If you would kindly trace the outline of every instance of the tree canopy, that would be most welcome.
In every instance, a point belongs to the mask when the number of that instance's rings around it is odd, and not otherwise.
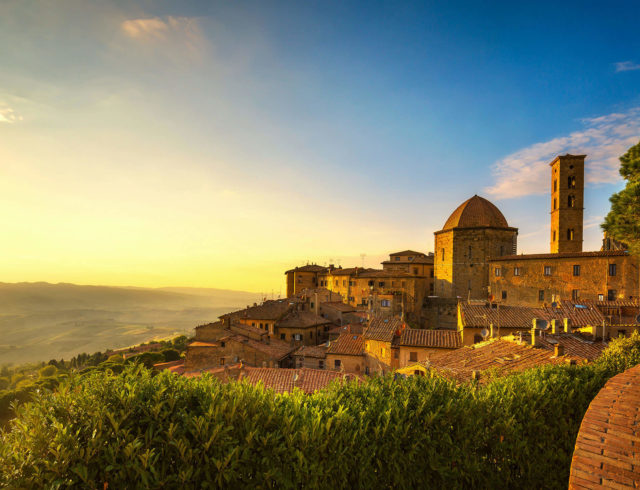
[[[626,181],[626,185],[624,189],[610,196],[611,208],[601,227],[609,236],[627,245],[632,254],[640,255],[640,142],[628,150],[626,154],[620,157],[621,166],[619,172]]]

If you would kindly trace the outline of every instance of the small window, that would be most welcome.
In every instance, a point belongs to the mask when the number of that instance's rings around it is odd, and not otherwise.
[[[507,299],[507,291],[505,290],[503,290],[501,294],[502,299],[505,300]]]
[[[551,266],[544,266],[544,275],[547,276],[551,276],[552,272],[551,271]]]
[[[574,229],[567,229],[567,240],[571,240],[570,241],[574,239]]]
[[[504,250],[504,245],[501,245],[500,248],[500,256],[501,256],[505,255]]]
[[[496,277],[502,276],[501,275],[501,268],[497,267],[494,269],[494,273]]]
[[[378,284],[379,287],[383,287],[385,286],[385,282],[383,281],[379,281]]]
[[[445,259],[445,250],[443,247],[441,250],[441,260],[444,261]]]
[[[580,276],[581,270],[581,266],[579,265],[573,265],[573,276]]]
[[[574,176],[568,176],[568,187],[569,189],[573,189],[576,188],[576,177]]]
[[[574,289],[573,291],[572,289],[572,300],[574,301],[578,301],[579,299],[579,290]]]
[[[416,352],[410,352],[409,355],[409,361],[413,362],[417,362],[418,358],[418,353]]]
[[[374,284],[375,284],[373,280],[369,280],[371,281],[368,281],[368,286],[374,286]]]
[[[336,368],[340,368],[341,366],[341,361],[340,359],[336,359],[334,362],[334,367]]]
[[[470,245],[468,248],[468,258],[471,259],[472,259],[472,248]]]
[[[414,275],[418,275],[419,271],[418,268],[415,268],[413,269]]]
[[[555,243],[556,239],[556,231],[554,230],[552,234],[553,238],[552,239]]]
[[[225,364],[225,360],[224,358],[220,358],[219,361],[219,363],[221,366]]]
[[[432,269],[430,269],[430,278],[433,278],[434,276],[434,270]],[[404,284],[403,282],[403,286],[404,288]]]
[[[381,355],[384,357],[386,354],[386,350],[383,346],[383,348],[381,348]]]
[[[616,300],[617,292],[616,290],[608,290],[607,296],[607,300],[611,301],[615,301]]]
[[[396,349],[394,351],[394,358],[397,359],[399,358],[399,351],[400,350]]]
[[[617,270],[617,266],[614,262],[613,264],[609,264],[609,276],[616,276]]]
[[[264,329],[264,327],[263,323],[260,323],[259,326],[260,329]]]
[[[513,274],[515,276],[520,276],[521,274],[521,268],[519,267],[514,267]]]
[[[568,207],[570,208],[574,208],[575,206],[575,196],[571,195],[569,195],[568,198]]]
[[[280,339],[282,340],[286,340],[286,336],[283,332],[281,335],[280,333]]]
[[[539,290],[539,294],[538,295],[539,301],[544,301],[545,297],[544,290]]]
[[[257,325],[255,324],[257,323],[253,322],[251,323],[252,327],[255,327]]]
[[[557,200],[555,197],[553,200],[553,209],[556,210],[557,208]]]
[[[381,303],[381,307],[390,307],[390,300],[384,299],[379,303]]]
[[[553,188],[554,192],[558,191],[557,190],[557,179],[554,179]]]
[[[312,340],[313,338],[313,332],[310,332],[309,335]]]
[[[221,341],[220,343],[220,347],[225,348],[225,344],[226,345],[224,341]]]
[[[324,369],[324,361],[319,359],[318,364],[319,369]]]
[[[341,281],[343,282],[343,287],[347,286],[346,285],[346,280]]]
[[[396,261],[400,261],[400,257],[398,256],[396,256],[394,260]]]
[[[604,301],[604,295],[602,294],[598,294],[598,301]]]

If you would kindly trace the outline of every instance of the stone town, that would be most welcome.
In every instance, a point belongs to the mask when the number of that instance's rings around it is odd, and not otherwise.
[[[458,206],[435,234],[432,254],[409,250],[391,253],[380,269],[306,264],[286,271],[287,299],[270,300],[221,316],[218,321],[196,327],[195,341],[188,346],[185,359],[156,366],[187,376],[197,376],[206,372],[224,381],[243,379],[284,392],[297,388],[310,393],[336,380],[356,379],[395,371],[398,376],[438,374],[459,382],[482,379],[486,369],[506,373],[544,364],[589,362],[598,357],[612,337],[625,336],[639,328],[639,260],[628,253],[625,246],[605,236],[600,250],[583,252],[584,167],[586,155],[562,155],[550,162],[550,204],[551,226],[549,254],[517,254],[518,229],[510,225],[497,207],[477,194]]]

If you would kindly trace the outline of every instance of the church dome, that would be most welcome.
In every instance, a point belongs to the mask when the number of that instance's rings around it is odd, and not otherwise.
[[[444,225],[443,230],[449,230],[455,228],[494,227],[495,228],[509,228],[508,224],[505,218],[499,209],[489,201],[476,195],[460,205],[449,217]]]

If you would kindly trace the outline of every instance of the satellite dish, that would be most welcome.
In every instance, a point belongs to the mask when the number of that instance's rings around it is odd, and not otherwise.
[[[548,321],[541,319],[536,319],[536,328],[540,329],[541,330],[546,330],[549,328],[549,324]]]
[[[481,332],[482,337],[485,338],[489,335],[489,333],[488,329],[484,328],[483,328]]]
[[[551,304],[552,308],[556,308],[558,307],[558,303],[556,302],[552,302]]]

